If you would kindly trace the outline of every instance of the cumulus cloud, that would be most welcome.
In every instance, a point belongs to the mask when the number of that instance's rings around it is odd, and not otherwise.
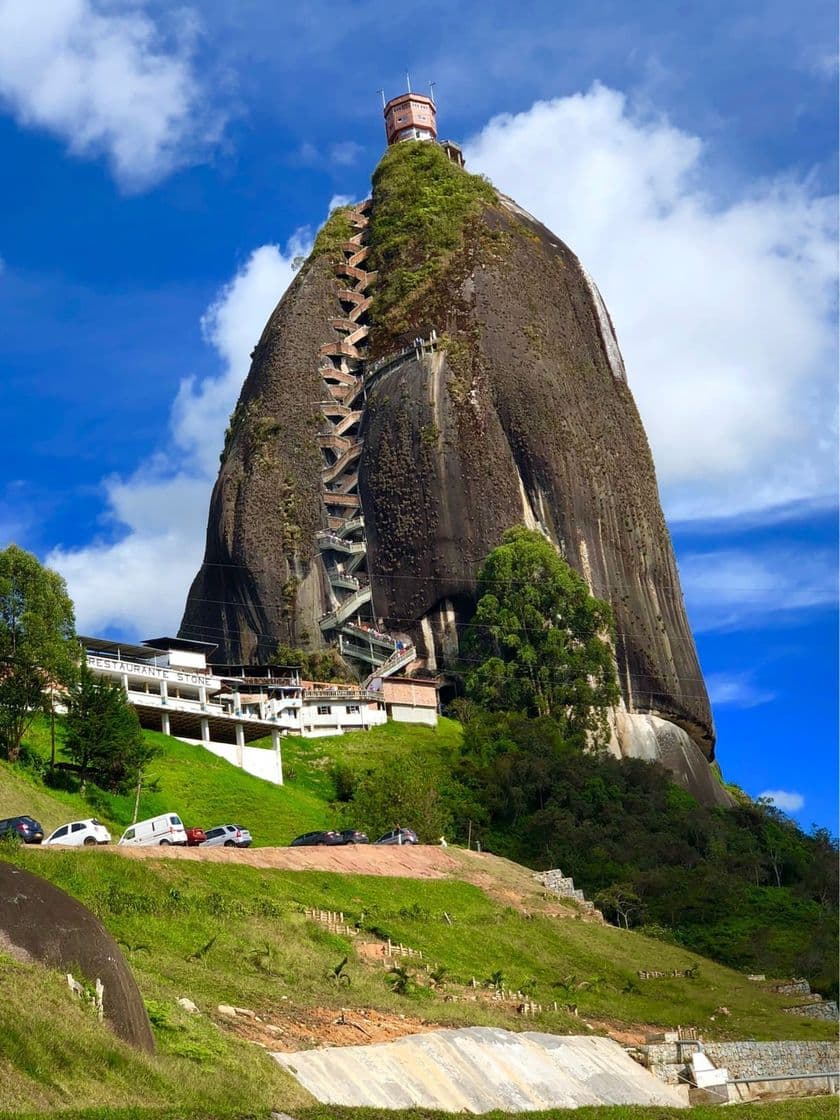
[[[774,693],[759,686],[752,680],[749,674],[737,673],[733,674],[721,673],[713,673],[706,676],[706,684],[710,700],[714,707],[721,707],[725,706],[743,709],[748,709],[768,703],[776,697]]]
[[[193,59],[196,19],[186,8],[171,18],[167,36],[137,4],[102,3],[95,0],[0,0],[0,105],[5,105],[22,125],[42,128],[63,139],[72,153],[82,156],[106,155],[119,182],[128,189],[139,189],[154,183],[176,167],[192,161],[206,144],[217,138],[224,122],[219,114],[208,110],[207,90],[201,89]]]
[[[250,353],[259,338],[265,322],[293,276],[292,260],[310,248],[306,231],[298,231],[282,252],[277,245],[264,245],[255,250],[230,282],[224,286],[202,319],[203,335],[220,357],[220,374],[203,380],[187,379],[181,385],[171,409],[170,423],[173,451],[155,455],[127,478],[111,478],[104,483],[109,536],[79,549],[55,548],[45,560],[65,577],[76,607],[78,629],[84,634],[112,630],[140,638],[178,626],[189,584],[201,562],[209,496],[217,469],[224,429],[250,363]]]
[[[689,553],[681,558],[680,575],[689,614],[696,631],[723,631],[763,625],[769,621],[783,622],[786,617],[816,608],[834,607],[838,597],[837,556],[831,550],[775,546],[753,551],[722,549]]]
[[[780,790],[767,790],[757,795],[762,799],[766,799],[770,801],[778,808],[784,812],[789,813],[795,813],[801,810],[805,804],[805,799],[803,795],[797,792]]]
[[[766,509],[783,503],[831,499],[835,491],[835,199],[819,197],[809,180],[788,177],[745,185],[737,197],[720,198],[701,140],[658,117],[638,115],[622,94],[595,84],[588,93],[538,103],[522,114],[497,116],[465,146],[470,168],[484,173],[570,245],[599,286],[616,325],[631,385],[651,442],[666,510],[672,519],[710,518]]]

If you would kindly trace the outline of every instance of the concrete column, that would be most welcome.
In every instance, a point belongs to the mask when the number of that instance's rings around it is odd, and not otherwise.
[[[206,686],[203,685],[199,687],[199,698],[202,711],[205,710],[207,705],[207,691]]]
[[[168,712],[161,712],[161,729],[162,733],[168,736],[170,735],[170,717]]]
[[[123,690],[128,694],[129,688],[129,679],[127,673],[123,673],[121,678]]]
[[[160,691],[161,701],[163,705],[166,705],[168,701],[168,689],[166,680],[160,680]]]
[[[210,737],[209,720],[205,718],[201,718],[201,738],[204,743],[210,742]]]
[[[278,779],[278,784],[283,785],[283,774],[280,731],[276,728],[272,730],[272,740],[276,761],[276,767]]]
[[[244,748],[245,744],[244,729],[243,724],[237,723],[235,727],[236,737],[236,765],[242,768],[244,761]]]

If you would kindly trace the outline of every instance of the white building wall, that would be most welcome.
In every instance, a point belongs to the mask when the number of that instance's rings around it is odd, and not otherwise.
[[[235,766],[254,776],[279,785],[283,785],[282,770],[282,763],[278,752],[273,749],[255,747],[190,739],[181,739],[183,741],[207,750]]]
[[[305,699],[301,715],[301,734],[305,737],[319,737],[342,734],[348,731],[364,730],[387,722],[387,713],[383,708],[361,701],[327,699],[317,700]],[[318,712],[319,707],[330,708],[329,712]],[[347,710],[357,707],[358,711]]]
[[[388,715],[393,721],[425,725],[436,728],[438,721],[438,715],[435,708],[417,707],[407,704],[389,703],[388,708]]]

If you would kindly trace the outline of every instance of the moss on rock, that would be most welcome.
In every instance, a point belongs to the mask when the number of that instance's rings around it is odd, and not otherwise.
[[[373,175],[373,207],[369,226],[370,266],[380,272],[372,309],[377,351],[392,349],[423,317],[427,301],[449,286],[444,282],[464,247],[466,231],[486,207],[497,202],[497,193],[485,178],[468,173],[450,161],[439,145],[418,141],[398,143],[387,151]]]

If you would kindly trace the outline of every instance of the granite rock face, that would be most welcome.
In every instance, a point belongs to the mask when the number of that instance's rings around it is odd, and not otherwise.
[[[315,356],[321,343],[338,337],[328,324],[334,300],[335,282],[328,262],[321,255],[307,262],[271,316],[252,356],[252,364],[229,428],[219,474],[211,499],[204,561],[190,589],[179,636],[218,644],[220,660],[245,663],[270,658],[279,643],[310,648],[320,644],[319,616],[327,609],[327,594],[313,536],[324,525],[319,493],[321,462],[317,441],[320,418],[316,405],[322,393]]]
[[[381,338],[373,353],[384,353],[436,331],[439,347],[369,378],[364,409],[359,479],[374,614],[390,632],[410,635],[430,668],[444,669],[456,656],[460,630],[473,611],[477,568],[508,527],[523,523],[544,532],[615,613],[617,666],[623,701],[613,720],[613,749],[617,754],[659,759],[704,802],[726,804],[729,798],[711,771],[715,732],[662,510],[649,446],[629,388],[613,327],[597,289],[570,248],[510,200],[500,196],[465,227],[462,243],[437,291],[409,316],[404,337]],[[309,261],[274,312],[257,347],[211,504],[206,559],[190,593],[181,634],[220,642],[222,655],[234,661],[265,653],[279,641],[313,647],[321,642],[316,618],[329,608],[312,538],[327,522],[318,494],[317,375],[314,357],[320,345],[335,338],[329,318],[334,285],[323,257]],[[374,189],[372,229],[379,200]]]
[[[82,904],[46,880],[14,865],[0,862],[0,949],[19,959],[38,962],[65,973],[69,971],[92,984],[99,978],[104,984],[103,1005],[105,1021],[120,1038],[146,1053],[154,1052],[154,1037],[142,997],[120,948],[98,919]]]

